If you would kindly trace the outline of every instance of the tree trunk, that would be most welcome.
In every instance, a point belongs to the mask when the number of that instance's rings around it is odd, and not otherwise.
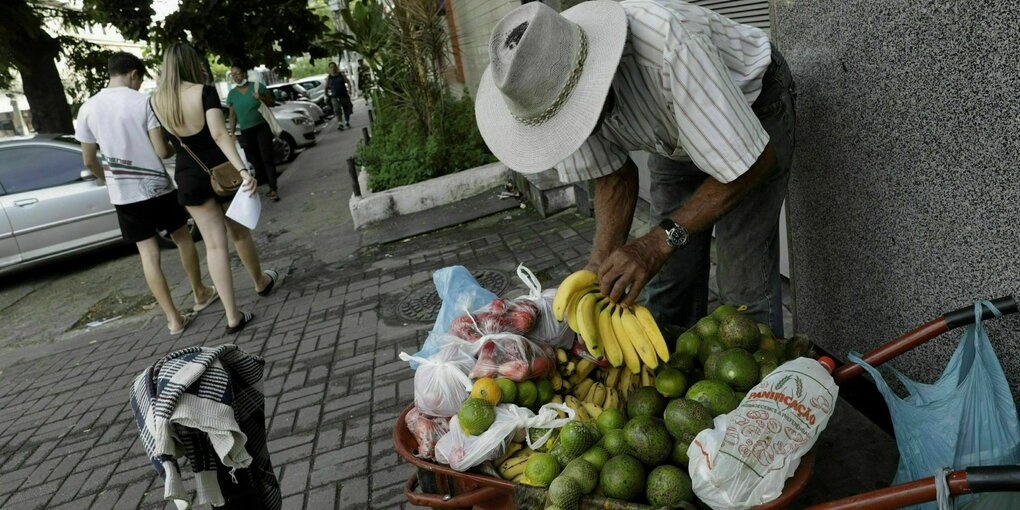
[[[32,124],[37,133],[73,133],[71,112],[61,79],[56,66],[56,60],[59,55],[60,43],[41,28],[41,20],[39,26],[23,26],[19,28],[23,31],[23,43],[11,45],[12,59],[22,79],[23,89],[31,110]]]

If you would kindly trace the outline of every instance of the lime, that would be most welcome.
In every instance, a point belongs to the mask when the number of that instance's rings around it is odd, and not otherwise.
[[[554,395],[554,390],[551,381],[547,379],[539,379],[536,384],[538,397],[535,405],[540,406],[550,402]]]
[[[758,323],[757,325],[762,338],[774,338],[775,336],[770,326],[762,323]]]
[[[601,446],[596,445],[581,455],[580,459],[583,459],[594,466],[598,469],[601,470],[610,457],[608,450]]]
[[[716,369],[718,361],[723,351],[711,353],[704,363],[704,370],[706,379],[717,379],[717,374]]]
[[[495,409],[488,401],[476,398],[468,398],[461,406],[458,412],[458,419],[464,432],[470,435],[479,435],[485,432],[491,426],[495,419]]]
[[[603,435],[613,429],[622,429],[626,423],[627,419],[626,415],[622,410],[614,408],[604,409],[595,421],[598,428]]]
[[[561,472],[560,477],[566,477],[573,478],[581,488],[581,492],[588,494],[594,490],[598,483],[599,469],[592,464],[582,458],[577,458],[566,465]]]
[[[727,413],[736,408],[739,403],[732,389],[726,383],[710,380],[704,380],[698,382],[691,386],[686,395],[685,398],[699,402],[707,408],[713,416]]]
[[[666,400],[654,387],[646,386],[632,391],[629,396],[626,404],[627,412],[627,416],[631,419],[640,416],[650,416],[661,418],[662,413],[666,406]]]
[[[690,372],[694,367],[695,365],[694,361],[697,356],[692,356],[685,353],[678,352],[674,352],[670,357],[667,365],[686,374]]]
[[[494,379],[486,377],[475,380],[469,397],[487,401],[493,406],[498,405],[501,401],[501,389]]]
[[[720,321],[725,318],[729,316],[734,314],[739,313],[736,307],[731,305],[723,304],[711,312],[710,316]]]
[[[526,464],[525,471],[525,476],[529,482],[537,486],[544,487],[548,487],[556,478],[560,474],[561,468],[559,463],[553,455],[546,453],[534,453],[529,458]]]
[[[720,324],[718,320],[712,317],[704,317],[697,322],[694,329],[703,341],[709,339],[716,338],[718,337]]]
[[[536,384],[532,381],[523,381],[518,383],[517,384],[517,395],[516,404],[521,407],[529,408],[535,405],[538,400],[538,390]]]
[[[691,357],[697,357],[699,351],[701,346],[702,338],[692,329],[680,335],[676,344],[676,353],[685,354]]]
[[[759,382],[772,372],[778,368],[778,363],[775,363],[769,360],[759,363]]]
[[[714,337],[709,339],[703,340],[699,351],[698,358],[702,365],[704,367],[710,355],[716,352],[721,352],[727,348],[720,339]]]
[[[600,483],[603,494],[607,497],[629,501],[636,501],[645,494],[646,480],[644,467],[639,460],[629,455],[624,454],[612,457],[603,468],[600,474]]]
[[[613,429],[606,432],[601,442],[602,445],[611,456],[627,453],[628,449],[623,430],[621,429]]]
[[[517,383],[508,378],[500,377],[495,380],[501,391],[501,396],[500,403],[513,403],[517,397]]]
[[[753,353],[754,360],[760,364],[768,362],[774,364],[778,364],[778,359],[774,353],[769,350],[761,349]]]
[[[655,387],[664,397],[671,398],[680,397],[685,394],[688,385],[686,377],[682,371],[667,367],[661,370],[656,376],[655,383]]]
[[[759,366],[753,355],[746,350],[735,348],[720,353],[715,365],[715,379],[726,383],[736,391],[746,391],[759,382]]]

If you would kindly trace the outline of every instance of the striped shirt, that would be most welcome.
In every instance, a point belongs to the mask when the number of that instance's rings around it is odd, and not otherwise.
[[[556,166],[560,179],[566,183],[594,179],[615,172],[628,160],[628,151],[645,151],[659,154],[678,161],[690,161],[707,174],[723,183],[731,182],[748,170],[764,150],[770,138],[750,108],[762,89],[762,78],[771,61],[771,46],[766,33],[758,28],[739,24],[712,11],[677,0],[626,0],[621,3],[628,17],[629,33],[612,86],[616,99],[615,107],[598,132],[589,137],[576,152]]]

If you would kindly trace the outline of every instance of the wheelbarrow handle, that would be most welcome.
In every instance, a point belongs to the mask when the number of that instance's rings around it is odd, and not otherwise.
[[[407,500],[412,505],[436,508],[446,508],[450,509],[463,508],[470,508],[476,505],[494,500],[504,493],[493,487],[481,487],[463,494],[452,496],[440,494],[434,494],[420,493],[415,491],[418,484],[418,478],[416,473],[411,475],[405,484],[404,493]]]
[[[864,508],[871,510],[891,510],[937,500],[937,494],[935,477],[927,478],[865,493],[822,504],[810,506],[805,510],[858,510]],[[972,467],[966,469],[951,472],[947,478],[950,495],[957,496],[973,493],[996,492],[1013,492],[1020,491],[1020,465]]]
[[[975,319],[974,307],[970,306],[948,313],[865,354],[861,358],[872,366],[878,366],[906,352],[915,348],[940,335],[954,328],[974,323]],[[840,384],[863,373],[863,368],[855,363],[849,363],[833,370],[833,377],[836,383]],[[993,305],[1004,315],[1015,313],[1019,310],[1016,301],[1011,295],[992,300]],[[983,305],[982,320],[996,317],[987,306]]]

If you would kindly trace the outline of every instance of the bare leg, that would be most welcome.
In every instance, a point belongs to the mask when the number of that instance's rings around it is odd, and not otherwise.
[[[240,323],[242,317],[237,308],[232,284],[233,284],[227,245],[225,219],[222,208],[216,203],[214,199],[210,198],[200,206],[187,206],[188,211],[198,226],[205,243],[207,255],[207,262],[212,280],[219,294],[225,310],[228,326],[233,327]]]
[[[270,283],[271,278],[263,273],[256,246],[252,238],[250,230],[228,218],[225,218],[228,231],[238,254],[253,281],[257,293],[262,290]]]
[[[154,236],[150,238],[136,243],[139,252],[146,281],[153,295],[164,312],[171,330],[180,329],[183,325],[183,318],[174,305],[165,277],[161,271],[160,248]]]
[[[203,284],[199,260],[196,247],[191,235],[186,226],[183,226],[171,234],[172,239],[178,248],[182,264],[187,275],[192,289],[196,304],[203,303],[212,295],[213,289]]]

